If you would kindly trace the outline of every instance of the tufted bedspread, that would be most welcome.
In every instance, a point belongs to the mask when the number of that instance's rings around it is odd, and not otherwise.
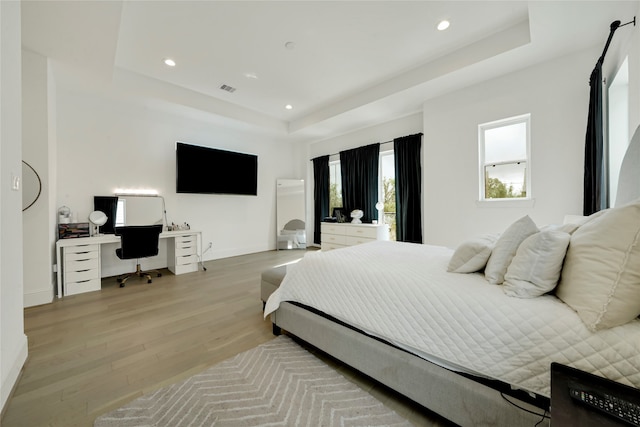
[[[555,361],[640,388],[640,319],[621,326],[593,333],[588,330],[574,311],[552,294],[532,299],[522,299],[506,296],[499,285],[490,285],[481,274],[460,274],[447,272],[446,267],[453,251],[447,248],[417,244],[377,241],[371,243],[325,252],[308,253],[300,262],[290,268],[278,290],[266,301],[265,316],[276,310],[282,301],[294,301],[317,309],[374,336],[384,339],[419,356],[453,370],[502,381],[520,389],[548,397],[550,393],[550,362]]]

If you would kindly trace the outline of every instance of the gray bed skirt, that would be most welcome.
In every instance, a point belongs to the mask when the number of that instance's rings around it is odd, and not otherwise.
[[[449,420],[461,426],[493,426],[518,427],[549,426],[548,418],[541,422],[543,410],[510,396],[509,400],[533,413],[517,408],[502,397],[499,391],[474,380],[453,372],[392,346],[298,306],[284,302],[271,316],[272,324],[299,338]]]

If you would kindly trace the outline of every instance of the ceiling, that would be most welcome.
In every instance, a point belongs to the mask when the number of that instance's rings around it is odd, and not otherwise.
[[[612,20],[631,21],[638,9],[639,1],[148,1],[22,1],[22,47],[51,58],[58,85],[120,97],[236,126],[253,128],[290,140],[319,140],[418,112],[424,100],[578,50],[604,46]],[[452,22],[449,29],[439,32],[435,26],[444,18]],[[175,59],[177,66],[169,67],[162,63],[165,58]],[[237,89],[232,93],[219,89],[223,84]]]

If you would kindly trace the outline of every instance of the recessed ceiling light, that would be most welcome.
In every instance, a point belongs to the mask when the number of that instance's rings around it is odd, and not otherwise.
[[[285,105],[285,109],[290,110],[294,109],[292,108],[294,107],[290,104],[286,104],[288,105]]]
[[[441,31],[445,30],[450,27],[450,22],[446,20],[443,20],[437,24],[437,29]]]
[[[176,66],[176,63],[173,59],[169,58],[165,58],[163,61],[165,65],[172,67]]]
[[[251,72],[248,72],[244,73],[244,76],[249,79],[258,79],[258,77],[256,73]]]

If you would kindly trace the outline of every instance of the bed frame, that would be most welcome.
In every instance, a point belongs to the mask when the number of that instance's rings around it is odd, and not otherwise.
[[[478,380],[451,371],[368,335],[300,306],[284,301],[271,316],[275,335],[283,331],[308,343],[447,419],[461,426],[501,426],[518,427],[549,426],[549,420],[541,415],[548,407],[548,399],[544,409],[511,396],[507,400],[499,390]]]

